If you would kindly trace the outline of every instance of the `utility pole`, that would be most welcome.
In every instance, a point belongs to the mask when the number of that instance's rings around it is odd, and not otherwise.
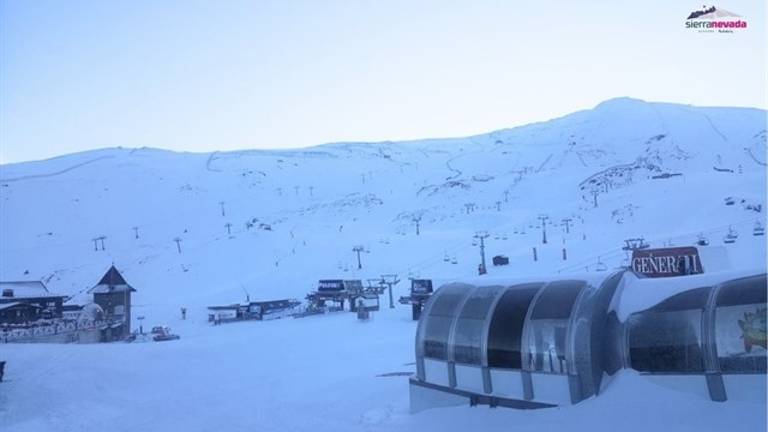
[[[224,201],[220,201],[219,204],[221,208],[221,213],[222,217],[226,216],[225,209],[224,204],[225,206],[225,202]]]
[[[546,222],[549,218],[548,216],[544,215],[539,215],[538,218],[540,220],[542,228],[542,236],[543,234],[542,240],[542,244],[547,244],[546,227]]]
[[[172,240],[175,242],[176,242],[177,246],[178,253],[181,254],[181,250],[180,243],[182,240],[181,238],[177,237]]]
[[[505,190],[504,193],[504,202],[506,203],[508,202],[509,194],[510,193],[509,190]]]
[[[597,198],[599,194],[599,191],[594,190],[590,192],[593,196],[593,202],[594,208],[597,208],[598,206],[598,200]]]
[[[227,229],[228,235],[231,235],[231,226],[232,224],[228,222],[228,223],[225,224],[225,226]]]
[[[309,189],[311,198],[312,197],[314,196],[313,194],[314,186],[310,186]]]
[[[569,233],[570,225],[570,224],[572,220],[571,218],[564,218],[563,220],[562,218],[562,222],[565,226],[567,235]]]
[[[362,269],[361,261],[361,257],[360,256],[361,252],[366,252],[364,247],[359,245],[353,247],[353,252],[356,252],[357,256],[358,265],[358,269]]]
[[[416,234],[417,236],[420,235],[420,223],[422,219],[422,216],[417,216],[419,217],[413,217],[412,221],[415,223],[416,227]]]
[[[97,238],[93,238],[92,240],[94,243],[94,251],[98,251],[98,243],[97,243],[99,239]]]
[[[295,191],[295,195],[297,196],[299,195],[299,191],[300,187],[298,186],[294,186]]]
[[[398,278],[397,274],[387,274],[382,276],[382,282],[388,286],[389,296],[389,307],[394,308],[393,294],[392,290],[392,286],[400,282]]]
[[[135,239],[139,239],[139,231],[138,233],[139,227],[134,226],[132,229],[134,230],[135,234]]]
[[[104,241],[106,238],[106,236],[102,236],[104,235],[101,236],[97,239],[100,240],[101,244],[101,250],[105,250],[105,246]]]
[[[486,273],[486,267],[485,250],[484,239],[490,236],[486,231],[479,231],[475,234],[474,238],[479,240],[480,253],[481,257],[481,265],[479,270],[479,274],[482,275]]]
[[[501,203],[503,202],[499,201],[496,201],[496,207],[497,211],[501,211]]]

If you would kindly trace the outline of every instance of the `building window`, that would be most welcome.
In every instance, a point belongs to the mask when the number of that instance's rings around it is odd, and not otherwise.
[[[716,348],[721,371],[725,373],[766,373],[766,281],[765,276],[760,276],[727,283],[721,287],[716,300],[715,319],[715,336]]]
[[[488,338],[488,363],[491,368],[521,369],[522,365],[521,343],[525,319],[528,309],[533,298],[543,284],[527,284],[512,287],[503,294],[493,311]]]
[[[633,369],[643,372],[670,373],[704,373],[701,330],[703,313],[711,287],[705,287],[689,290],[673,296],[649,309],[632,315],[629,321],[629,334],[630,362]]]
[[[699,372],[704,371],[701,344],[701,320],[703,315],[701,309],[675,312],[661,313],[649,312],[634,316],[630,319],[630,335],[629,339],[631,367],[636,370],[643,372],[678,372],[682,373]]]

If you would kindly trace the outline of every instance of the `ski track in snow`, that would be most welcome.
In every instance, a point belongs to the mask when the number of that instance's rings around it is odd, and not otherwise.
[[[40,179],[49,178],[61,175],[90,164],[100,161],[114,158],[114,156],[108,155],[98,157],[73,165],[61,170],[43,174],[33,174],[10,178],[0,178],[0,182],[8,183],[34,179]]]

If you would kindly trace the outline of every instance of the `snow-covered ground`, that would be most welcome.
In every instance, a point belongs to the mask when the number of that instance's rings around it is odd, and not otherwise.
[[[205,154],[182,154],[152,149],[109,149],[75,154],[44,161],[0,166],[0,280],[44,280],[51,291],[74,296],[73,302],[88,302],[87,291],[113,263],[136,289],[134,316],[146,316],[145,327],[168,323],[183,339],[167,343],[87,345],[0,345],[0,358],[8,360],[7,382],[0,386],[0,424],[15,430],[275,430],[478,429],[616,429],[765,430],[765,407],[737,403],[717,404],[659,388],[627,372],[599,398],[572,407],[532,412],[462,407],[407,415],[407,377],[378,375],[412,371],[414,324],[406,307],[378,312],[372,322],[359,324],[351,314],[208,327],[205,306],[243,301],[303,296],[324,278],[365,279],[396,272],[404,281],[396,286],[395,297],[407,294],[409,276],[445,281],[475,275],[480,253],[471,240],[477,230],[487,230],[486,256],[508,255],[510,266],[489,269],[492,276],[517,276],[596,271],[600,262],[615,268],[626,258],[622,239],[643,236],[655,247],[693,244],[700,233],[728,251],[733,268],[765,268],[766,238],[751,235],[755,221],[765,222],[766,170],[766,112],[753,109],[705,108],[617,99],[559,119],[472,137],[392,143],[340,143],[293,151],[247,151]],[[741,234],[736,243],[724,245],[722,240],[730,226]],[[542,245],[541,214],[548,214],[547,243]],[[351,248],[364,245],[361,270]],[[94,238],[103,236],[105,248],[94,251]],[[178,320],[181,306],[189,308],[188,321]],[[420,235],[416,236],[415,217],[420,217]],[[562,219],[571,219],[568,233]]]
[[[376,312],[372,321],[360,324],[350,312],[296,319],[241,323],[211,327],[199,319],[187,321],[173,320],[169,323],[184,336],[178,342],[84,345],[0,345],[3,357],[9,361],[8,382],[0,386],[0,423],[5,431],[245,431],[261,430],[290,431],[385,431],[410,430],[433,431],[507,430],[630,431],[760,431],[766,428],[764,405],[734,402],[716,403],[660,387],[633,373],[624,372],[608,386],[604,394],[571,407],[526,411],[481,406],[429,410],[413,415],[408,413],[408,378],[393,373],[413,371],[413,336],[415,325],[405,308]]]

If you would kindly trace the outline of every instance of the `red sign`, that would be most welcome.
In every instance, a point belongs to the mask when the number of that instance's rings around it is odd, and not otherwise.
[[[697,248],[693,247],[679,247],[676,248],[646,249],[633,251],[631,266],[634,272],[649,277],[670,277],[704,273],[703,270]]]

